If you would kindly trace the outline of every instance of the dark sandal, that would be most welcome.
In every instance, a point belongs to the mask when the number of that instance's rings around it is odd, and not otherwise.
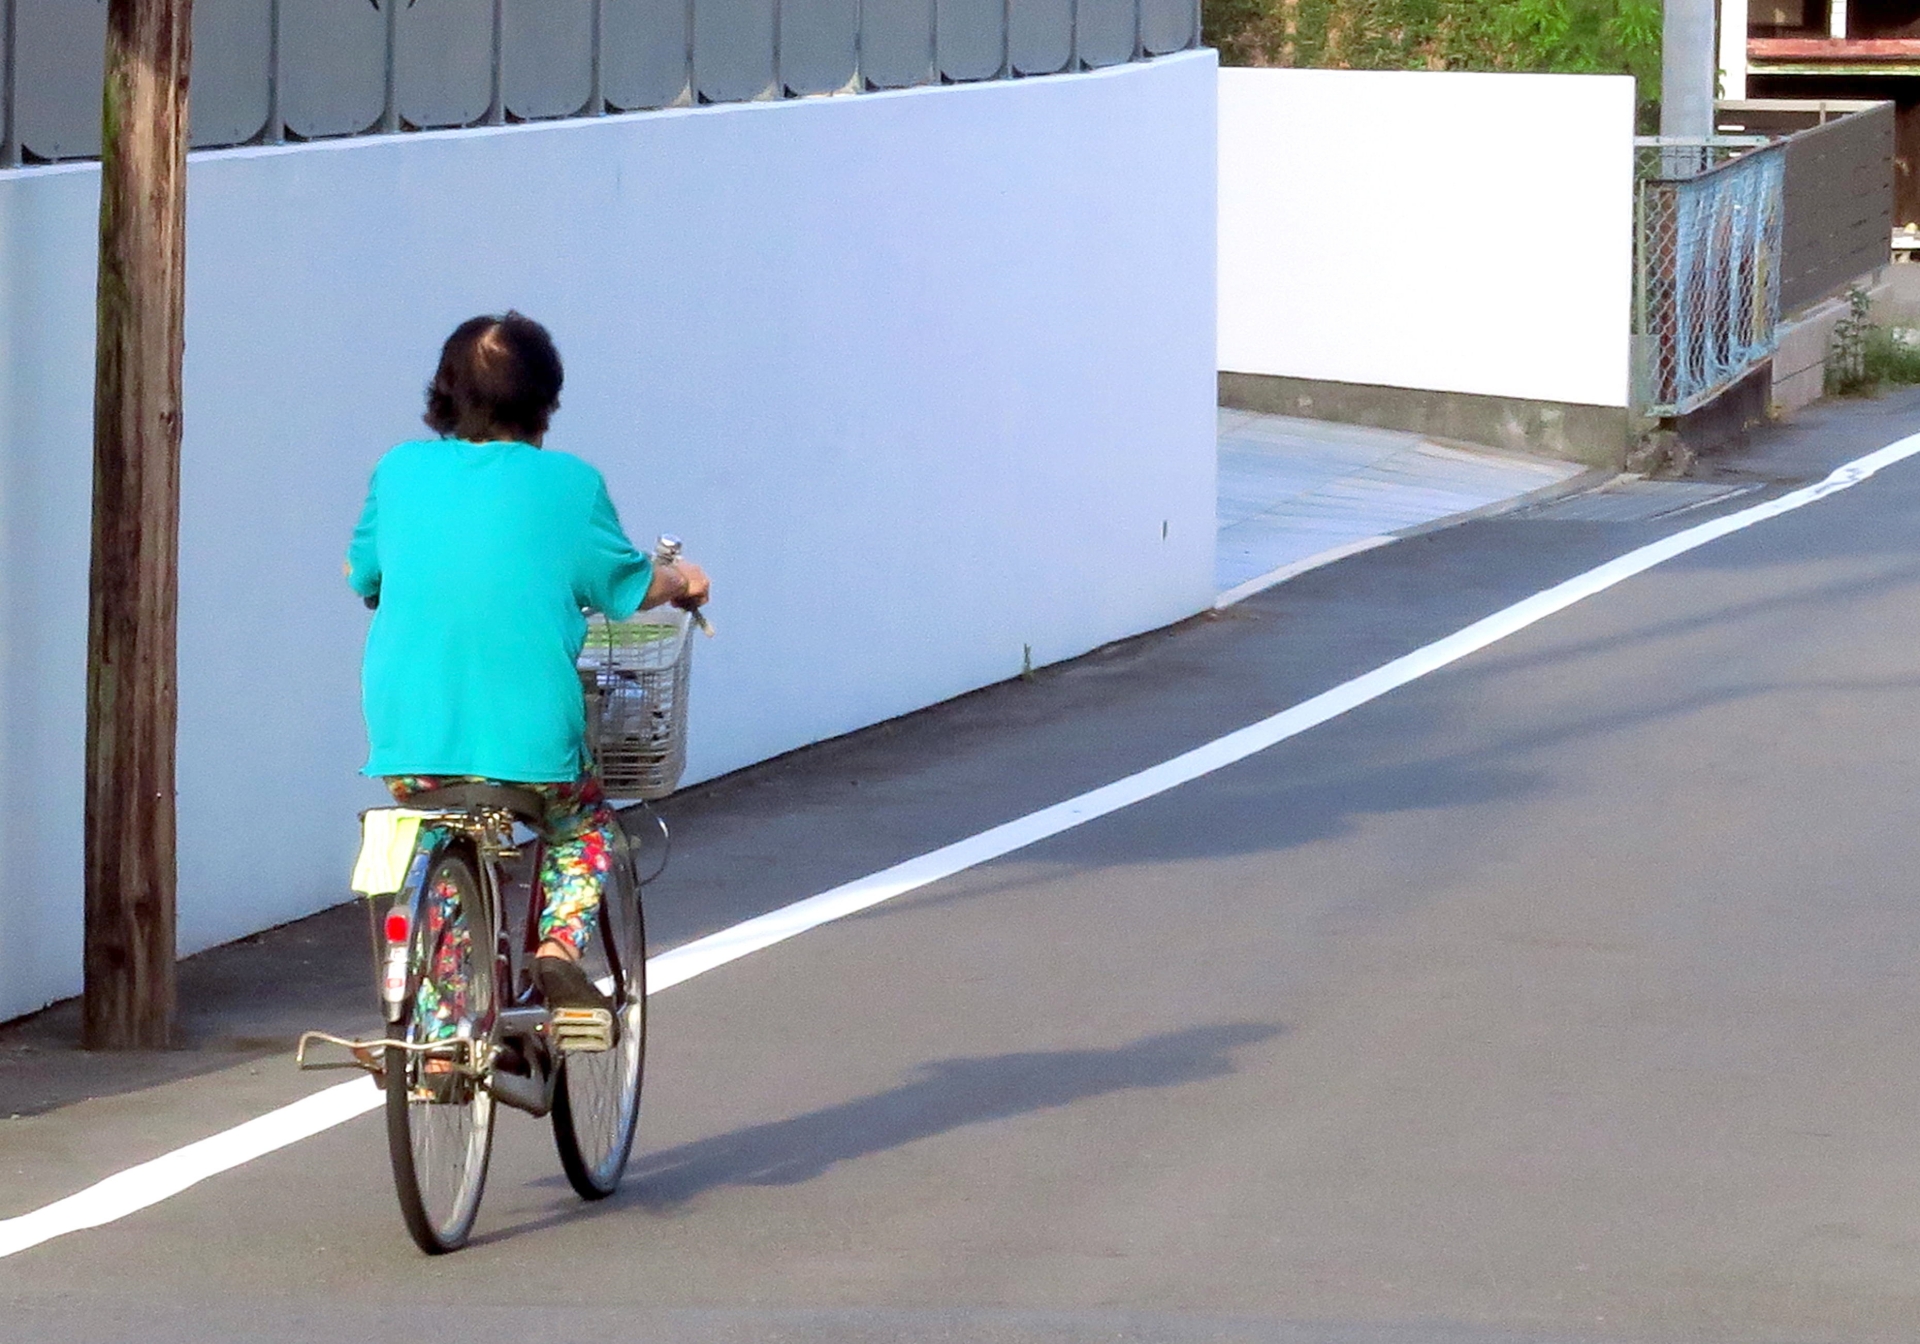
[[[611,1011],[612,1003],[596,986],[577,962],[558,956],[541,956],[535,958],[533,978],[547,1007],[551,1009],[575,1009]]]

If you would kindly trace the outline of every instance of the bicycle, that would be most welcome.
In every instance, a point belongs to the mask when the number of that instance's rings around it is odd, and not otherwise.
[[[385,1034],[369,1041],[310,1031],[301,1037],[295,1059],[301,1069],[360,1068],[383,1087],[389,1153],[403,1220],[416,1245],[431,1255],[458,1250],[470,1237],[484,1191],[498,1103],[551,1120],[561,1165],[575,1192],[588,1201],[609,1197],[620,1181],[634,1141],[644,1069],[646,1028],[646,940],[635,846],[616,816],[614,852],[582,966],[611,1001],[611,1010],[552,1008],[541,1002],[531,974],[539,937],[542,799],[531,791],[493,783],[461,782],[412,797],[407,806],[363,812],[363,845],[353,887],[367,897]],[[683,767],[690,633],[697,615],[677,612],[666,620],[604,623],[605,655],[581,668],[592,742],[609,797],[653,798],[672,791]],[[320,1045],[346,1049],[345,1061],[308,1058]],[[535,832],[524,845],[513,838],[516,823]],[[524,897],[524,918],[508,908]]]

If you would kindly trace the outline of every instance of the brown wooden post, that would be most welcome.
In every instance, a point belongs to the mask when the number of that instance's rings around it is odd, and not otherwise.
[[[192,0],[109,0],[104,88],[94,423],[94,481],[89,611],[85,809],[85,922],[83,1042],[88,1048],[158,1048],[171,1043],[175,1018],[175,782],[177,553],[184,289],[186,160]]]

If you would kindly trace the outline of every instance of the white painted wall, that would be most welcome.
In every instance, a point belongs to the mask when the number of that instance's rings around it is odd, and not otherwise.
[[[1632,226],[1633,81],[1628,77],[1231,69],[1220,71],[1219,368],[1236,372],[1604,406],[1628,405]]]
[[[365,757],[356,681],[366,614],[341,584],[340,559],[373,463],[391,442],[418,435],[421,391],[446,332],[469,314],[517,306],[551,325],[568,365],[564,404],[549,442],[600,464],[635,538],[676,530],[716,577],[718,637],[697,650],[690,780],[706,777],[1014,675],[1027,644],[1042,664],[1181,618],[1210,604],[1214,538],[1214,60],[1200,53],[1078,76],[195,156],[191,166],[181,620],[181,948],[188,952],[343,900],[357,810],[381,794],[355,773]],[[95,168],[80,166],[0,173],[0,1018],[79,988],[83,701]]]

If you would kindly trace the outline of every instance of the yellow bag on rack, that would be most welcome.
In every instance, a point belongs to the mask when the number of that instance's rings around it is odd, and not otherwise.
[[[421,821],[429,814],[417,810],[401,808],[374,808],[362,813],[362,842],[350,888],[360,895],[375,896],[394,894],[402,889],[415,848]]]

